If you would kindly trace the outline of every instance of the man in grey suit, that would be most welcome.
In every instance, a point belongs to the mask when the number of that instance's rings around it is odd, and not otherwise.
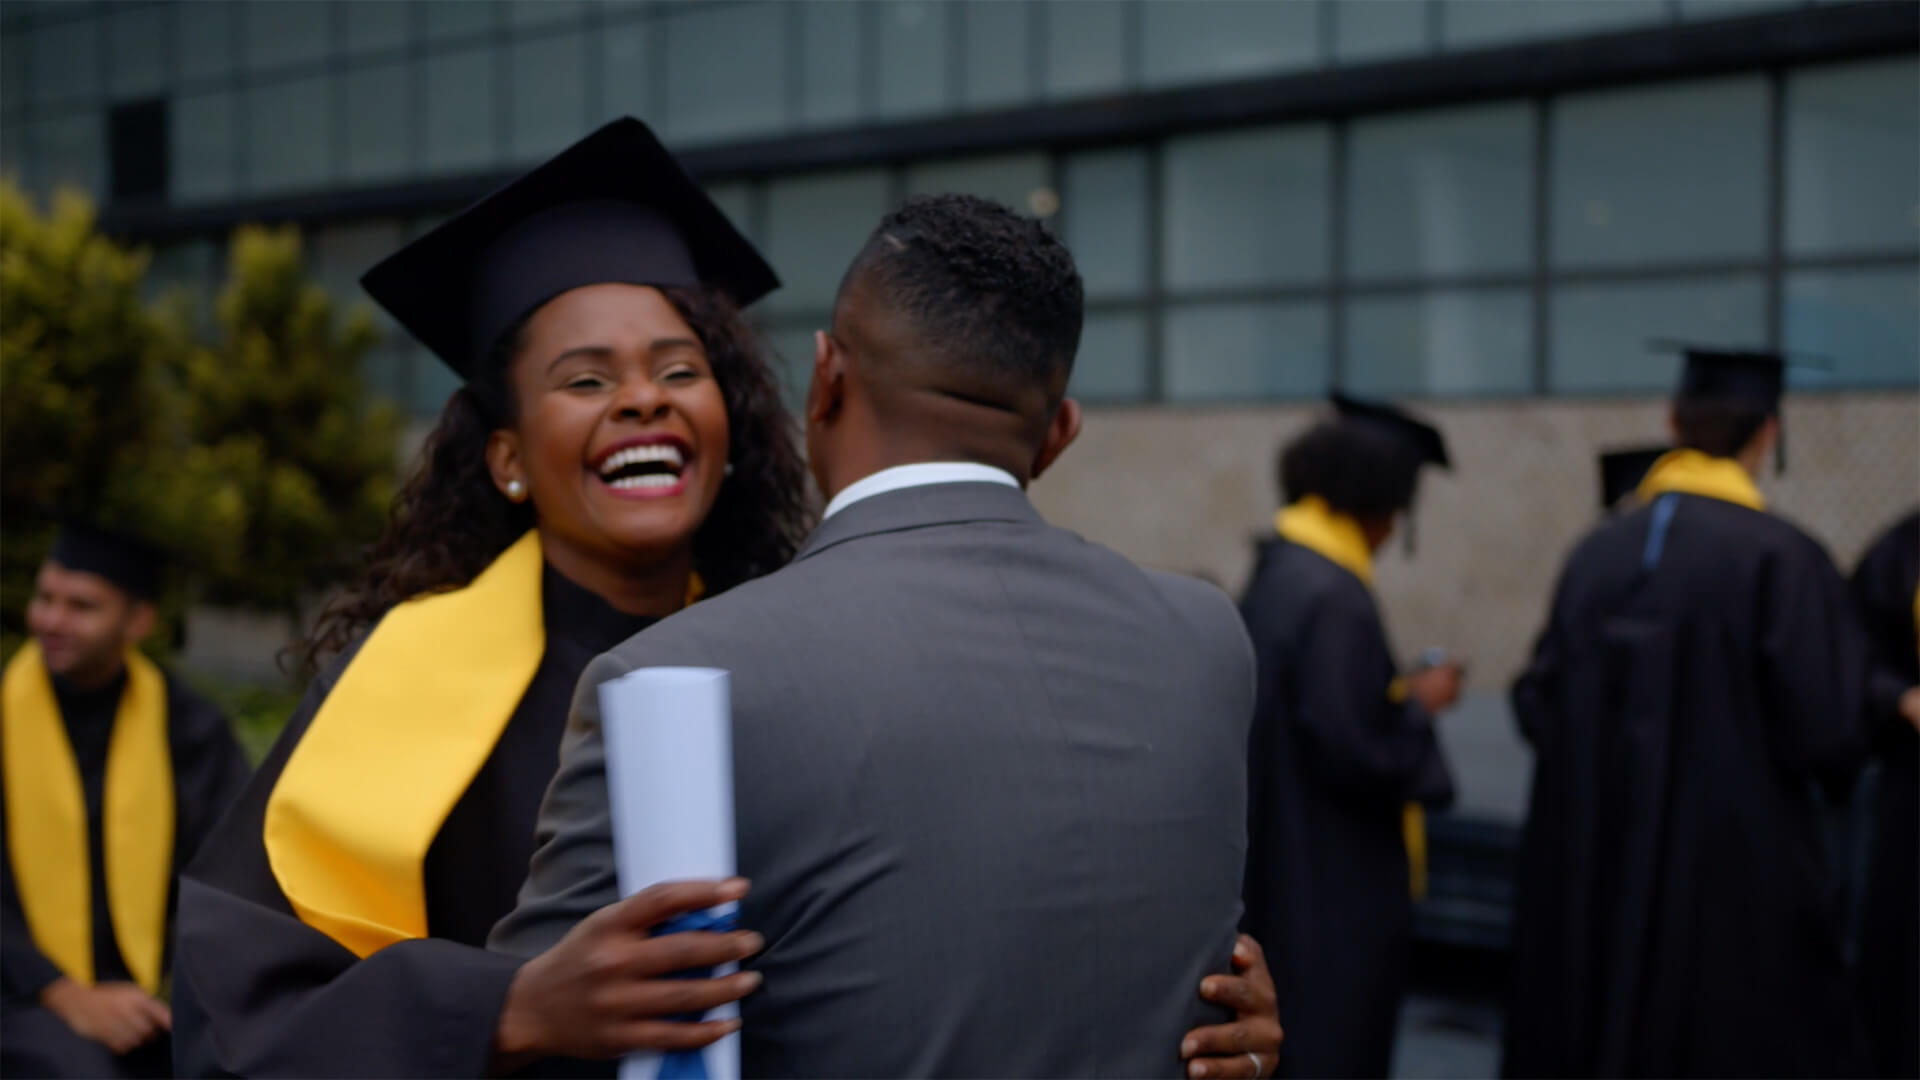
[[[596,686],[636,668],[669,665],[724,667],[732,677],[739,866],[752,883],[739,922],[764,937],[759,990],[743,1002],[743,1064],[751,1076],[1138,1076],[1179,1074],[1181,1034],[1220,1017],[1194,993],[1204,975],[1226,970],[1236,931],[1245,843],[1245,750],[1256,682],[1250,647],[1231,601],[1209,585],[1139,567],[1041,519],[1022,492],[1078,435],[1079,407],[1064,395],[1082,320],[1082,287],[1069,253],[1038,224],[971,196],[915,198],[882,222],[843,279],[830,331],[818,334],[806,414],[811,467],[829,502],[824,521],[788,568],[686,609],[596,660],[583,677],[559,771],[540,814],[541,843],[518,909],[495,929],[493,947],[532,957],[617,896]]]

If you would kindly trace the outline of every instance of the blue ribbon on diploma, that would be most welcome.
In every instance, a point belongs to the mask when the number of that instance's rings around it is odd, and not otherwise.
[[[737,922],[737,906],[731,905],[725,908],[679,915],[660,925],[654,932],[654,936],[693,931],[722,933],[735,930]],[[659,1080],[708,1080],[704,1048],[699,1050],[669,1052],[664,1054],[657,1076]],[[712,977],[713,969],[694,969],[673,974],[670,978],[703,979]],[[675,1021],[698,1022],[705,1017],[703,1013],[675,1016]]]

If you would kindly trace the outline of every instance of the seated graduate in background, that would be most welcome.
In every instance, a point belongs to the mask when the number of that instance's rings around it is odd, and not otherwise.
[[[730,670],[739,870],[753,881],[738,917],[770,943],[751,963],[765,984],[742,1004],[743,1069],[764,1076],[1138,1076],[1174,1074],[1184,1053],[1231,1055],[1187,1066],[1204,1077],[1264,1074],[1280,1041],[1266,997],[1266,1030],[1188,1029],[1229,1018],[1195,991],[1220,980],[1236,943],[1244,804],[1241,762],[1253,691],[1252,661],[1233,606],[1212,587],[1148,570],[1043,521],[1023,490],[1078,435],[1079,406],[1064,395],[1082,330],[1082,285],[1070,254],[1044,225],[974,196],[912,198],[880,222],[842,280],[829,330],[817,332],[806,418],[810,466],[829,501],[823,521],[789,567],[665,620],[599,659],[585,672],[558,772],[540,812],[541,843],[519,905],[490,939],[559,984],[578,976],[550,959],[605,920],[618,897],[597,684],[643,666],[704,666]]]
[[[136,646],[153,631],[161,565],[159,553],[135,539],[75,525],[64,528],[39,572],[27,617],[31,635],[0,678],[0,1075],[26,1077],[154,1077],[170,1075],[170,1011],[160,996],[168,973],[168,931],[176,874],[245,783],[249,770],[242,750],[220,710],[141,654]]]
[[[1813,784],[1847,793],[1866,755],[1864,642],[1843,581],[1820,544],[1767,510],[1754,478],[1778,441],[1785,368],[1779,355],[1689,347],[1671,418],[1677,449],[1657,460],[1639,486],[1639,507],[1599,525],[1569,555],[1531,662],[1513,689],[1514,713],[1537,758],[1517,870],[1512,989],[1503,1071],[1512,1076],[1852,1076],[1867,1069]]]
[[[1600,503],[1603,513],[1609,515],[1628,512],[1639,504],[1638,489],[1646,474],[1659,459],[1671,451],[1671,447],[1665,445],[1622,449],[1604,452],[1598,457],[1601,492]]]
[[[1868,719],[1881,769],[1872,812],[1872,841],[1861,921],[1859,957],[1860,997],[1880,1076],[1920,1077],[1920,856],[1920,699],[1920,512],[1911,513],[1886,531],[1861,559],[1852,580],[1853,595],[1873,648],[1867,695]]]
[[[1277,470],[1283,507],[1276,516],[1277,537],[1263,544],[1241,608],[1256,654],[1260,694],[1249,746],[1249,857],[1245,880],[1245,928],[1268,947],[1288,1037],[1280,1053],[1280,1075],[1300,1077],[1384,1076],[1388,1072],[1411,942],[1413,896],[1424,887],[1424,810],[1451,802],[1452,782],[1434,728],[1434,717],[1457,700],[1463,672],[1444,662],[1401,677],[1371,588],[1374,556],[1413,504],[1421,467],[1449,465],[1441,433],[1395,408],[1335,395],[1337,417],[1318,423],[1283,449]]]

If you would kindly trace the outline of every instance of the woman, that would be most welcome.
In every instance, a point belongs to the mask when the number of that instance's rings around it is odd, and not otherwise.
[[[616,121],[458,216],[368,273],[367,290],[468,381],[449,403],[365,575],[314,629],[309,658],[339,652],[310,690],[252,786],[182,882],[176,990],[176,1058],[182,1074],[481,1075],[552,1057],[609,1057],[635,1048],[688,1049],[717,1039],[733,1025],[665,1020],[745,996],[758,976],[686,981],[659,976],[745,958],[759,947],[753,933],[642,936],[666,917],[714,905],[725,886],[677,887],[632,897],[540,959],[524,965],[480,948],[492,923],[510,909],[534,842],[533,825],[577,677],[590,659],[701,592],[722,590],[782,565],[805,530],[803,472],[772,377],[736,311],[778,284],[765,264],[637,120]],[[1195,1033],[1198,1075],[1252,1075],[1247,1054],[1278,1042],[1258,955],[1247,977],[1212,977],[1214,1000],[1245,1004],[1253,1019]]]

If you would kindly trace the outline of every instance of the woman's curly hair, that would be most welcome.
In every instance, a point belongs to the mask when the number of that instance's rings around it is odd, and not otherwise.
[[[420,464],[396,496],[385,532],[370,550],[364,573],[324,608],[294,655],[310,674],[396,606],[419,595],[464,587],[535,523],[532,506],[507,500],[495,487],[484,452],[490,433],[518,416],[509,374],[525,325],[524,320],[504,333],[470,383],[452,395],[422,449]],[[789,561],[812,523],[806,491],[806,470],[774,371],[753,332],[730,299],[711,290],[668,287],[660,290],[700,338],[722,392],[729,424],[729,458],[733,468],[694,541],[696,567],[709,596],[772,571]]]

